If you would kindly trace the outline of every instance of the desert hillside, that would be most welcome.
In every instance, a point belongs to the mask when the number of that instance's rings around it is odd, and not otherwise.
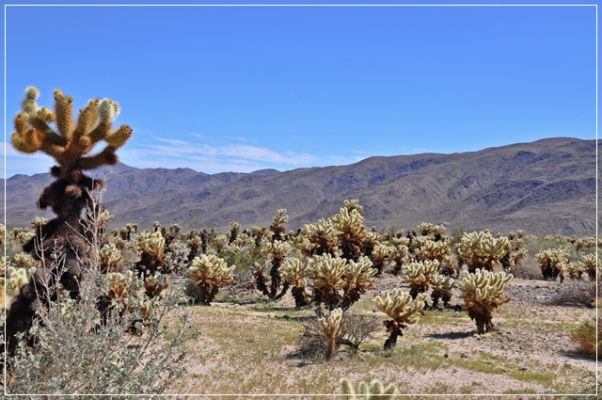
[[[472,152],[448,154],[424,154],[384,157],[372,157],[351,165],[300,169],[283,172],[264,170],[251,173],[223,173],[211,175],[185,168],[171,169],[138,169],[121,164],[100,172],[110,187],[103,198],[116,224],[145,221],[149,224],[156,220],[180,223],[184,226],[225,228],[232,220],[244,225],[268,225],[276,208],[288,208],[291,228],[334,214],[344,199],[357,198],[365,206],[366,224],[382,228],[414,226],[422,221],[448,224],[451,229],[467,230],[488,228],[502,232],[521,227],[531,233],[593,234],[595,214],[595,142],[569,138],[552,138],[529,143],[515,144]],[[51,180],[50,174],[37,174],[32,176],[17,175],[7,179],[7,221],[9,226],[28,224],[33,216],[41,214],[33,201]]]

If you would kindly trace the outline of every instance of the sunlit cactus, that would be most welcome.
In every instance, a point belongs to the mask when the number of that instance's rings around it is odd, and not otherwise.
[[[385,386],[377,379],[373,379],[369,382],[360,382],[356,391],[349,379],[343,379],[341,383],[341,392],[346,395],[345,400],[391,400],[396,398],[397,386],[392,384]]]
[[[163,268],[165,257],[165,239],[159,230],[152,232],[142,232],[138,238],[138,243],[139,247],[142,252],[140,261],[136,264],[136,268],[139,273],[145,277],[149,275],[153,275],[158,271],[162,270]]]
[[[196,235],[193,235],[187,239],[186,242],[190,250],[187,258],[190,263],[195,257],[201,253],[202,249],[202,241],[200,237]]]
[[[336,346],[336,342],[343,314],[342,309],[338,308],[331,311],[329,317],[323,317],[318,319],[319,324],[327,345],[325,356],[326,361],[330,360],[334,352]]]
[[[578,263],[568,262],[565,266],[566,275],[567,275],[569,279],[574,280],[581,280],[582,276],[585,271],[585,269],[582,264]]]
[[[314,256],[311,266],[311,272],[315,287],[314,300],[318,304],[323,303],[331,310],[337,307],[346,309],[359,299],[360,295],[373,285],[374,281],[373,279],[377,272],[372,266],[371,262],[367,257],[363,257],[355,261],[349,261],[339,257],[333,257],[328,254],[320,256]]]
[[[433,307],[437,307],[441,300],[443,307],[447,307],[452,296],[452,290],[454,286],[454,279],[440,274],[436,274],[430,277],[430,284],[432,289],[431,294],[431,298],[433,303]]]
[[[409,239],[402,237],[397,237],[392,240],[393,249],[389,259],[391,264],[391,271],[393,275],[398,275],[401,271],[403,265],[409,262]]]
[[[347,209],[349,212],[356,211],[363,216],[364,214],[364,208],[360,203],[358,199],[345,199],[343,203],[343,208]]]
[[[165,289],[169,286],[167,276],[158,272],[153,275],[145,276],[144,282],[145,294],[150,298],[159,297]]]
[[[436,242],[442,239],[446,231],[446,227],[442,225],[437,225],[430,223],[424,222],[417,226],[419,234],[423,236],[431,236]]]
[[[551,279],[555,280],[559,276],[562,283],[564,277],[564,272],[570,259],[570,255],[568,251],[564,249],[547,249],[535,255],[536,260],[540,267],[544,279]]]
[[[317,255],[328,254],[335,255],[337,250],[337,233],[331,220],[329,219],[320,219],[317,224],[310,224],[303,226],[302,233],[309,243],[305,251],[307,255]]]
[[[99,256],[100,268],[102,272],[118,272],[122,265],[123,261],[123,257],[121,253],[113,243],[109,243],[104,245],[99,252]]]
[[[364,216],[355,208],[350,208],[342,207],[331,219],[337,231],[338,241],[342,254],[343,259],[356,260],[363,254],[364,245],[364,241],[366,237],[366,230],[364,224]]]
[[[446,242],[442,240],[435,240],[428,236],[418,236],[412,239],[411,249],[417,261],[437,260],[440,264],[449,257],[450,249]]]
[[[415,262],[402,267],[403,280],[409,285],[412,298],[416,298],[420,294],[429,290],[431,278],[438,273],[439,263],[438,261],[425,261],[423,262]]]
[[[382,273],[389,259],[396,249],[394,246],[386,244],[380,243],[374,247],[370,257],[373,266],[377,271],[379,276]]]
[[[235,242],[238,237],[240,230],[240,224],[236,222],[232,222],[230,225],[230,230],[228,236],[228,244],[231,244]]]
[[[496,238],[489,231],[464,233],[461,238],[458,248],[458,254],[461,261],[467,265],[469,272],[473,272],[477,269],[484,269],[492,271],[495,266],[499,264],[504,257],[508,253],[510,246],[509,241],[506,237],[502,236]]]
[[[255,264],[253,272],[257,289],[273,300],[279,300],[288,290],[289,284],[281,278],[280,267],[287,256],[291,254],[292,248],[290,244],[284,241],[275,240],[267,243],[261,247],[261,252],[269,257],[270,268],[269,275],[269,287],[268,284],[268,278],[263,274],[266,268],[266,264]]]
[[[132,271],[129,271],[125,273],[109,273],[106,275],[107,289],[106,295],[110,303],[110,307],[121,306],[125,307],[124,311],[128,310],[137,289],[136,279]]]
[[[208,255],[204,254],[195,258],[188,270],[191,279],[198,288],[199,292],[198,299],[193,299],[203,304],[210,304],[214,299],[218,292],[220,287],[232,283],[234,278],[233,275],[234,266],[228,267],[226,261],[214,255]]]
[[[24,269],[29,269],[36,266],[39,263],[32,256],[26,253],[21,252],[14,255],[13,254],[12,261],[12,265],[17,268]]]
[[[464,307],[467,311],[470,317],[475,320],[477,327],[477,333],[481,334],[492,331],[493,327],[492,318],[493,311],[510,300],[504,293],[504,286],[511,280],[513,276],[504,272],[499,272],[495,273],[485,270],[477,269],[475,273],[469,273],[463,279],[459,281],[460,295],[464,302]]]
[[[278,209],[269,228],[272,233],[272,239],[281,241],[285,239],[285,234],[286,230],[285,226],[288,222],[288,215],[287,210],[283,208],[284,209]]]
[[[283,263],[280,269],[281,278],[292,287],[291,292],[297,308],[303,307],[308,304],[308,294],[306,293],[308,269],[306,261],[296,257],[288,257]]]
[[[595,253],[590,255],[586,255],[582,257],[581,261],[581,265],[583,269],[588,275],[590,281],[596,281],[596,275],[597,271],[600,267],[601,263],[596,258]]]
[[[575,249],[578,251],[586,249],[591,249],[596,247],[596,238],[594,237],[582,237],[584,238],[579,238],[574,241]],[[599,240],[598,245],[598,247],[602,247],[602,240]]]
[[[6,227],[2,224],[0,224],[0,247],[2,247],[5,245]]]
[[[22,287],[26,286],[29,283],[32,276],[35,272],[35,268],[16,268],[10,265],[6,267],[6,288],[8,296],[12,297],[18,295]]]
[[[394,348],[397,342],[397,338],[402,335],[402,330],[408,325],[416,323],[420,317],[426,303],[423,295],[419,295],[414,300],[410,294],[400,289],[395,289],[382,293],[373,300],[379,310],[386,314],[391,319],[384,322],[385,327],[390,334],[384,345],[385,350]]]

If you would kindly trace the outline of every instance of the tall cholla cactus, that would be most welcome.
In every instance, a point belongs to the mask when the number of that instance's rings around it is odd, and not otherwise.
[[[449,258],[450,249],[446,242],[440,239],[439,240],[435,240],[427,236],[418,236],[412,239],[412,250],[417,261],[435,260],[441,263]]]
[[[232,283],[234,279],[233,274],[234,266],[228,267],[226,261],[214,255],[203,255],[195,258],[188,270],[191,279],[198,288],[199,292],[198,299],[193,299],[203,304],[210,304],[214,299],[218,292],[220,287]]]
[[[412,298],[417,298],[418,294],[428,291],[432,277],[438,273],[439,261],[425,261],[423,262],[417,262],[406,265],[402,268],[403,277],[405,282],[409,284]]]
[[[323,303],[331,310],[337,307],[341,307],[345,310],[360,298],[360,295],[373,285],[375,276],[377,272],[371,265],[370,260],[366,257],[362,257],[356,262],[337,257],[333,257],[328,254],[320,256],[314,256],[311,266],[311,273],[314,283],[314,301],[318,304]]]
[[[398,336],[402,336],[402,331],[406,326],[417,322],[425,305],[425,300],[424,295],[420,295],[414,300],[410,294],[399,289],[393,289],[393,290],[382,293],[373,300],[377,307],[391,319],[384,322],[385,327],[390,334],[389,338],[385,341],[384,348],[386,350],[395,348]]]
[[[334,352],[343,314],[342,309],[338,308],[331,311],[330,315],[327,318],[323,317],[318,319],[319,324],[327,345],[325,356],[326,361],[330,360]]]
[[[286,230],[285,226],[288,222],[288,215],[287,210],[283,208],[284,209],[278,209],[273,219],[273,221],[270,227],[270,231],[272,232],[272,239],[281,241],[285,240],[285,234]]]
[[[282,264],[280,271],[282,279],[292,287],[291,292],[295,301],[296,307],[300,308],[308,304],[308,296],[306,292],[308,270],[306,261],[296,257],[289,257]]]
[[[8,312],[6,323],[8,353],[13,355],[17,342],[15,334],[28,330],[35,314],[33,304],[39,296],[37,291],[46,286],[41,281],[41,274],[50,276],[52,280],[58,279],[73,298],[78,297],[82,263],[88,260],[89,243],[85,238],[91,234],[82,220],[83,210],[91,211],[95,204],[89,192],[103,188],[103,182],[85,175],[83,171],[117,163],[118,159],[115,152],[127,142],[133,131],[124,124],[113,131],[112,124],[119,112],[119,106],[115,101],[107,99],[92,99],[80,111],[76,122],[73,115],[73,98],[65,95],[59,90],[54,91],[54,110],[38,106],[39,90],[33,87],[27,87],[21,110],[14,119],[15,130],[11,136],[12,145],[19,152],[30,154],[40,151],[52,157],[57,164],[50,170],[56,180],[45,188],[38,201],[38,208],[45,209],[49,206],[58,216],[41,226],[35,237],[24,244],[23,249],[38,259],[50,259],[53,253],[64,255],[63,272],[39,270],[27,287],[22,290]],[[93,155],[89,154],[102,140],[107,143],[102,151]]]
[[[102,272],[118,272],[123,262],[123,257],[121,253],[113,243],[110,243],[103,246],[99,252],[99,256],[100,268]]]
[[[443,304],[443,307],[447,307],[452,296],[452,291],[454,284],[454,279],[440,274],[436,274],[430,277],[430,283],[432,288],[431,297],[433,303],[433,307],[437,307],[440,299]]]
[[[292,248],[287,242],[275,240],[261,247],[261,252],[271,257],[269,277],[270,276],[269,286],[268,288],[267,279],[264,274],[265,264],[256,264],[253,271],[254,276],[257,289],[273,300],[279,300],[288,290],[290,284],[283,280],[281,275],[280,268],[284,260],[292,252]]]
[[[357,392],[354,388],[349,379],[344,379],[341,383],[341,392],[346,395],[345,400],[391,400],[396,398],[397,387],[393,384],[385,386],[375,378],[369,382],[361,382],[358,386]]]
[[[564,278],[564,271],[569,263],[570,255],[566,249],[547,249],[535,255],[536,260],[540,267],[544,279],[555,279],[560,276],[560,281],[562,282]]]
[[[233,244],[236,240],[238,237],[240,230],[240,224],[236,222],[232,222],[230,225],[230,229],[228,237],[228,244]]]
[[[596,272],[601,264],[596,258],[595,254],[590,254],[592,255],[587,255],[583,256],[581,261],[581,265],[583,269],[587,274],[591,282],[592,281],[596,281]]]
[[[366,237],[366,232],[364,224],[364,218],[357,208],[352,208],[342,207],[338,214],[334,215],[331,219],[337,231],[339,245],[342,252],[342,257],[349,260],[356,260],[362,255],[364,246],[364,241]]]
[[[497,308],[511,299],[504,295],[504,290],[505,284],[511,280],[513,276],[504,272],[495,273],[485,270],[477,269],[475,273],[470,273],[459,282],[459,287],[461,290],[461,297],[464,302],[464,308],[467,310],[470,317],[476,321],[478,335],[489,332],[493,329],[492,316],[492,312]]]
[[[499,264],[504,257],[508,253],[510,246],[508,239],[502,236],[496,238],[488,231],[464,233],[458,246],[458,254],[461,261],[467,265],[469,272],[473,272],[477,269],[485,269],[491,271],[495,265]]]

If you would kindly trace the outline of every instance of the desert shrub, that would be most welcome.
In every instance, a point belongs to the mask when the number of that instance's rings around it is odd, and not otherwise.
[[[180,363],[184,355],[178,349],[190,331],[188,323],[184,320],[168,331],[165,322],[166,315],[176,307],[175,299],[169,296],[160,301],[147,299],[135,300],[126,280],[122,280],[115,274],[116,279],[107,278],[90,269],[83,276],[80,286],[80,297],[77,301],[67,296],[60,296],[61,290],[55,286],[46,287],[47,292],[57,294],[44,308],[39,308],[30,330],[19,335],[20,339],[11,367],[8,393],[65,393],[120,393],[147,394],[164,392],[181,372]],[[111,311],[103,317],[99,311],[97,299],[104,297],[108,286],[113,293]],[[135,334],[128,333],[134,325],[137,329]],[[136,279],[131,273],[129,278]],[[26,345],[33,342],[33,347]]]
[[[470,317],[475,320],[477,327],[477,333],[482,334],[493,330],[492,314],[495,309],[504,304],[511,299],[504,294],[504,285],[511,280],[513,276],[504,272],[495,273],[485,270],[477,269],[475,273],[469,273],[458,283],[461,290],[461,297],[464,302],[464,308],[467,310]]]
[[[343,397],[348,400],[376,400],[380,399],[385,400],[390,400],[396,398],[397,386],[392,384],[385,386],[377,379],[373,379],[369,382],[360,382],[356,391],[349,379],[342,379],[340,391],[347,396]]]
[[[372,337],[374,333],[380,328],[380,321],[377,317],[369,315],[355,315],[348,313],[344,313],[340,328],[339,329],[339,343],[349,346],[353,353],[355,353],[359,350],[361,345]]]
[[[402,336],[402,331],[406,326],[417,322],[425,305],[425,300],[424,295],[419,295],[414,300],[410,294],[399,289],[396,289],[382,293],[373,300],[377,307],[391,319],[384,322],[385,327],[390,334],[384,345],[384,350],[392,349],[395,347],[398,336]]]
[[[555,280],[559,276],[561,283],[564,279],[564,273],[570,258],[570,253],[565,249],[547,249],[541,252],[537,253],[535,257],[540,267],[544,279],[551,279]]]
[[[461,262],[467,265],[469,272],[475,272],[476,269],[482,269],[492,271],[495,266],[501,263],[501,261],[508,253],[510,246],[508,238],[503,236],[495,237],[488,231],[474,232],[463,234],[457,249],[459,258]]]
[[[541,279],[542,275],[541,270],[538,265],[534,262],[530,261],[521,262],[514,265],[511,269],[512,273],[515,277],[520,279],[537,280]]]
[[[557,305],[585,306],[590,307],[595,303],[596,295],[596,282],[570,282],[558,288],[555,293],[549,301],[550,304]]]
[[[599,353],[602,353],[602,338],[596,342],[596,328],[595,323],[589,321],[585,321],[578,326],[571,334],[571,338],[578,346],[578,350],[583,353],[590,355],[595,356],[596,352],[596,348]],[[602,320],[598,320],[597,324],[599,332],[602,332]]]

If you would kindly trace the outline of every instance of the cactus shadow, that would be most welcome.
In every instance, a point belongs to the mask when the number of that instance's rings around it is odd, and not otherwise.
[[[432,333],[425,335],[426,337],[434,339],[446,339],[455,340],[468,338],[474,336],[475,332],[473,331],[466,331],[464,332],[456,332],[436,333]]]
[[[578,360],[595,361],[595,355],[592,355],[576,351],[564,350],[562,350],[558,353],[566,357]]]

